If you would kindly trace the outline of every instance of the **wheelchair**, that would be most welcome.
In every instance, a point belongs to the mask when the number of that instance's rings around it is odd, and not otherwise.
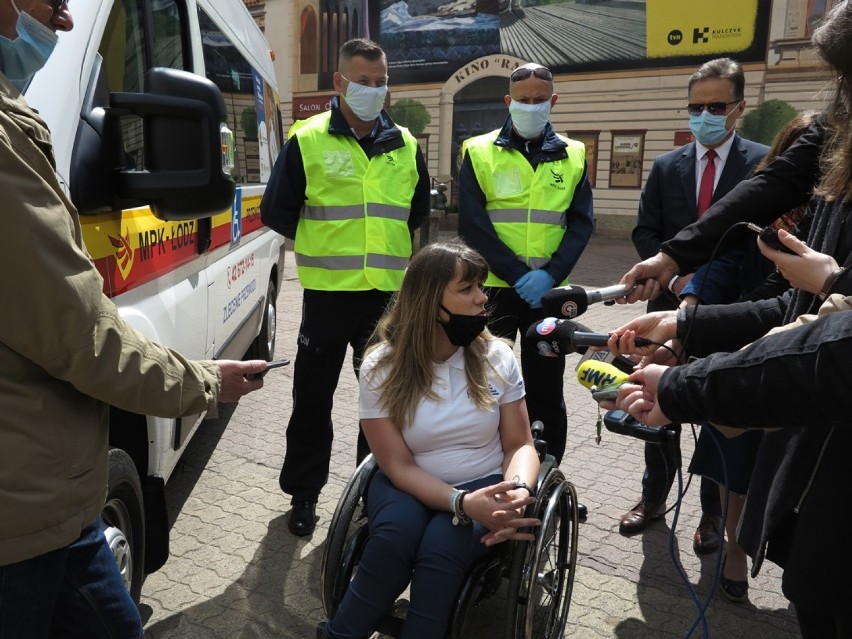
[[[464,638],[468,611],[498,592],[504,579],[508,579],[504,638],[509,639],[561,639],[566,625],[577,563],[578,511],[576,490],[557,466],[553,457],[546,454],[546,444],[540,438],[541,424],[532,428],[541,463],[541,468],[536,488],[537,501],[527,507],[526,516],[541,519],[541,526],[534,529],[535,541],[515,541],[498,544],[471,567],[458,593],[445,639]],[[346,485],[334,512],[326,538],[321,567],[321,595],[326,618],[333,618],[352,578],[368,538],[368,529],[364,498],[368,485],[378,468],[371,454],[358,467]],[[373,630],[392,637],[399,636],[404,619],[387,612]]]

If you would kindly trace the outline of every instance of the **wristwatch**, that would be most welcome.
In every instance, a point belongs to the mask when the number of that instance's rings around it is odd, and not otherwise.
[[[825,280],[822,288],[818,295],[819,301],[824,301],[829,295],[831,290],[839,278],[842,276],[846,269],[843,267],[839,267],[829,274]]]
[[[530,497],[535,495],[534,491],[530,486],[523,482],[516,482],[514,489],[517,489],[521,488],[526,489],[529,493]]]

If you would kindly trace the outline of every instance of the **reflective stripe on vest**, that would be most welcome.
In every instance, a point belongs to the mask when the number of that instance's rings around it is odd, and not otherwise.
[[[305,206],[302,215],[305,219],[323,221],[336,221],[362,218],[364,214],[363,204],[353,206]],[[367,203],[367,216],[378,217],[407,222],[410,213],[409,209],[383,204]]]
[[[499,130],[467,140],[467,151],[486,199],[486,210],[500,240],[532,269],[545,267],[562,242],[566,224],[565,215],[585,168],[585,146],[581,143],[559,135],[566,144],[567,157],[559,160],[542,162],[534,170],[527,159],[517,150],[495,145]],[[486,286],[509,287],[506,283],[491,272],[485,282]]]
[[[398,290],[412,250],[408,223],[411,202],[418,179],[416,164],[417,141],[402,127],[403,146],[369,159],[354,137],[328,134],[330,111],[310,118],[296,132],[307,181],[305,206],[298,222],[294,247],[298,275],[303,288],[319,290]]]
[[[295,255],[297,266],[301,266],[341,271],[362,269],[365,265],[372,268],[387,269],[406,269],[409,259],[379,254],[369,254],[365,256],[335,256],[313,257],[300,254]]]

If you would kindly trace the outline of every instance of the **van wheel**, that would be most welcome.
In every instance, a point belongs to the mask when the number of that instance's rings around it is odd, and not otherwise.
[[[276,332],[277,294],[275,284],[270,280],[268,287],[265,303],[265,308],[261,328],[259,333],[251,344],[246,354],[246,359],[260,359],[270,361],[273,359],[275,350]]]
[[[112,448],[109,452],[109,471],[108,492],[102,515],[106,526],[105,535],[125,584],[135,602],[139,602],[144,573],[144,513],[141,486],[135,465],[127,453],[120,449]]]

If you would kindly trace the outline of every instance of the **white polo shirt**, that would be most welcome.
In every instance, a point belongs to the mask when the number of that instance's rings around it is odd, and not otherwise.
[[[525,396],[524,384],[518,364],[511,348],[502,340],[494,339],[489,341],[488,359],[499,374],[487,368],[487,378],[490,391],[495,400],[492,410],[480,410],[469,395],[464,368],[464,352],[461,347],[445,362],[433,364],[435,382],[433,387],[438,400],[422,399],[416,408],[413,423],[401,431],[402,435],[416,462],[423,469],[451,485],[457,485],[494,474],[502,474],[503,454],[499,431],[500,418],[499,405],[515,401]],[[388,346],[384,345],[370,353],[363,361],[360,372],[360,419],[388,418],[388,411],[380,404],[380,396],[375,390],[386,377],[387,369],[375,370],[375,364]]]

